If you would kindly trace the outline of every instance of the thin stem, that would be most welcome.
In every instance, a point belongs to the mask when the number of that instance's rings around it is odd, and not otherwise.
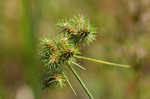
[[[83,70],[86,70],[86,68],[85,68],[79,64],[78,64],[74,62],[71,63],[75,65],[78,67]]]
[[[77,96],[77,94],[71,84],[68,78],[64,72],[63,73],[65,78],[70,87],[75,95]]]
[[[68,65],[69,68],[72,72],[81,85],[86,93],[88,95],[89,99],[94,99],[94,98],[87,88],[85,84],[83,82],[80,77],[77,73],[75,69],[70,65]]]
[[[90,61],[98,63],[110,65],[115,66],[127,68],[130,68],[130,65],[119,64],[105,61],[101,60],[99,60],[91,58],[80,56],[75,55],[77,56],[74,57],[81,59]]]

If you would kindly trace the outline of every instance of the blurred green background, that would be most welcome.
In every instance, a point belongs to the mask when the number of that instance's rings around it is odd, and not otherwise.
[[[37,60],[36,55],[37,47],[39,40],[42,36],[55,37],[58,31],[56,25],[59,19],[66,17],[68,18],[73,16],[77,14],[81,14],[89,18],[93,26],[97,27],[97,38],[94,42],[87,46],[83,46],[81,51],[83,56],[92,57],[92,58],[101,59],[117,63],[124,64],[130,64],[133,68],[127,69],[114,67],[101,64],[96,64],[91,62],[85,61],[79,61],[81,65],[87,68],[87,71],[78,70],[78,74],[79,73],[89,89],[96,99],[150,99],[150,0],[0,0],[0,99],[88,99],[82,88],[72,75],[70,75],[71,82],[78,95],[76,97],[68,85],[64,88],[42,91],[40,89],[39,82],[40,72],[41,68]]]

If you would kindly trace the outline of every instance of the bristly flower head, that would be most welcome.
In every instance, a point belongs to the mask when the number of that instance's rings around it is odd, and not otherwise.
[[[55,40],[49,40],[45,38],[46,39],[43,39],[41,43],[40,54],[40,59],[42,63],[43,66],[44,64],[44,68],[47,69],[56,68],[54,67],[59,67],[58,64],[59,66],[58,61],[59,57],[58,54],[59,56],[59,51],[54,41]]]
[[[76,45],[80,45],[82,43],[89,43],[93,41],[94,39],[95,41],[95,28],[94,28],[91,26],[89,21],[84,16],[78,15],[79,16],[75,16],[71,19],[65,19],[58,23],[59,28],[60,27],[62,32],[66,38],[69,38],[69,40],[74,41],[72,42]]]

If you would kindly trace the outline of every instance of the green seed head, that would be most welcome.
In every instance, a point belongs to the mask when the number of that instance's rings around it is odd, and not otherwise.
[[[61,29],[63,32],[62,32],[64,35],[66,37],[70,40],[74,42],[75,45],[80,45],[82,43],[88,43],[92,42],[95,38],[95,33],[96,33],[94,28],[90,25],[89,21],[84,17],[80,15],[76,16],[75,16],[71,19],[66,20],[68,19],[66,19],[62,21],[59,23],[58,24],[58,25]]]
[[[42,39],[41,45],[40,54],[40,58],[41,62],[45,69],[50,69],[51,68],[58,67],[58,62],[59,58],[58,54],[59,56],[59,51],[54,41],[45,39],[43,41]]]

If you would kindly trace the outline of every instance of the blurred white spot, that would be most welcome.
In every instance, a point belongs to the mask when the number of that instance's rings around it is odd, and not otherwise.
[[[19,88],[18,89],[16,93],[16,99],[34,99],[33,93],[32,89],[28,86],[26,85],[24,85]]]

